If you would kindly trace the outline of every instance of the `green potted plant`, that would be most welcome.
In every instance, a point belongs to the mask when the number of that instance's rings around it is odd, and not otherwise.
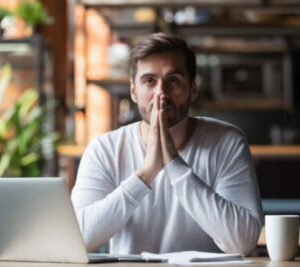
[[[33,177],[42,176],[42,167],[43,161],[47,156],[43,145],[48,142],[53,145],[58,139],[58,134],[55,132],[48,132],[42,129],[43,123],[45,119],[45,113],[46,107],[42,106],[38,104],[39,94],[37,90],[33,89],[27,89],[21,96],[13,107],[5,112],[0,118],[0,177],[6,176],[13,177]],[[10,67],[6,66],[5,67],[0,78],[0,98],[8,82],[11,72]],[[0,106],[1,104],[1,97],[0,99]]]
[[[48,14],[42,2],[38,1],[21,1],[16,7],[16,8],[10,11],[4,9],[0,10],[0,17],[2,13],[1,27],[4,31],[4,37],[9,38],[16,38],[27,37],[33,34],[34,29],[37,25],[44,24],[49,24],[53,22],[53,20]]]
[[[38,1],[22,1],[24,2],[20,2],[20,3],[13,12],[14,15],[17,16],[21,17],[27,24],[33,27],[34,27],[39,24],[48,24],[52,23],[53,19],[49,16],[42,2]]]
[[[4,8],[0,7],[0,23],[4,17],[9,16],[11,15],[11,11],[8,10]]]
[[[11,12],[8,10],[4,8],[1,8],[0,6],[0,37],[3,33],[3,29],[4,30],[2,26],[1,27],[2,23],[2,20],[6,17],[7,17],[11,16]]]

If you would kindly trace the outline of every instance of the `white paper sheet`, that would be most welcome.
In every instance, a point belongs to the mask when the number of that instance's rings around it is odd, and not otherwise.
[[[154,258],[167,259],[169,264],[187,265],[191,265],[212,264],[225,264],[223,263],[233,264],[250,263],[250,261],[243,260],[243,255],[239,254],[212,253],[203,252],[195,251],[183,251],[181,252],[175,252],[171,253],[157,254],[146,252],[141,253],[142,256],[146,258]]]

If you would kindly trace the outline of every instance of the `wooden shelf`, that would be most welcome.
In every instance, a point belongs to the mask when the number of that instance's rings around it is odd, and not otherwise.
[[[200,34],[198,35],[229,36],[263,36],[274,35],[278,36],[283,35],[300,35],[300,31],[299,26],[295,25],[295,26],[291,25],[279,24],[258,24],[242,23],[238,24],[234,23],[225,24],[207,23],[208,24],[196,25],[177,25],[175,28],[178,34],[185,36],[193,35]]]
[[[300,158],[300,145],[250,145],[250,151],[254,158]],[[58,148],[58,154],[61,156],[72,157],[77,158],[81,157],[86,147],[87,146],[81,145],[82,146],[74,145],[63,145]]]
[[[75,145],[65,144],[67,145],[63,145],[59,146],[57,150],[59,155],[61,156],[70,157],[79,158],[81,157],[83,153],[86,148],[86,146],[82,145]]]
[[[15,44],[16,43],[27,43],[31,44],[34,43],[41,42],[42,37],[38,34],[35,34],[29,37],[19,38],[16,39],[14,38],[6,38],[0,37],[0,42],[3,43]]]
[[[177,7],[186,6],[213,7],[242,7],[240,8],[249,7],[259,7],[288,6],[294,6],[296,7],[300,5],[299,0],[272,0],[268,1],[258,0],[242,0],[244,1],[236,0],[187,0],[185,1],[179,0],[121,0],[79,0],[80,3],[89,6],[114,7],[143,7],[147,6],[154,7]]]
[[[253,157],[258,158],[300,158],[300,145],[250,145],[250,150]]]
[[[244,1],[236,0],[188,0],[184,1],[180,0],[142,0],[144,1],[138,0],[80,0],[80,3],[90,6],[113,7],[146,7],[144,6],[158,7],[171,6],[173,7],[188,6],[186,5],[195,6],[211,7],[218,6],[230,7],[235,6],[241,7],[250,6],[259,6],[262,4],[262,0],[242,0]]]
[[[138,36],[143,36],[151,34],[155,32],[156,30],[156,25],[153,23],[134,23],[136,24],[113,25],[115,24],[110,25],[112,30],[116,31],[118,34],[119,38],[123,38],[126,39]]]
[[[249,47],[251,48],[244,46],[246,47],[238,49],[236,48],[210,48],[194,47],[193,50],[195,53],[200,54],[234,54],[232,53],[241,54],[266,54],[270,55],[271,54],[280,55],[287,51],[278,48],[255,48]]]
[[[300,35],[300,30],[298,25],[279,23],[256,23],[242,22],[244,23],[236,22],[225,22],[213,21],[208,23],[198,24],[186,24],[180,25],[176,24],[172,26],[174,31],[175,32],[183,36],[195,35],[222,36],[250,36],[254,37],[259,36],[268,36],[272,35],[279,36],[285,35],[298,36]],[[112,29],[118,32],[121,36],[126,37],[126,34],[129,34],[131,38],[134,34],[146,35],[144,34],[154,33],[155,25],[151,23],[143,24],[135,23],[137,24],[123,25],[111,25]]]
[[[129,85],[130,77],[128,76],[124,77],[116,78],[110,78],[98,80],[89,79],[87,82],[97,83],[102,84],[122,84]]]
[[[255,98],[249,99],[248,98],[244,99],[241,96],[239,99],[233,100],[235,99],[227,100],[217,100],[213,101],[203,100],[200,99],[199,102],[195,103],[195,105],[200,106],[201,109],[212,110],[289,110],[291,109],[291,105],[287,102],[285,102],[280,99]]]
[[[298,5],[300,4],[299,0],[270,0],[271,5],[276,5],[289,6]]]
[[[138,30],[136,31],[143,29],[141,30],[146,30],[148,29],[153,30],[155,26],[155,23],[153,22],[144,22],[146,23],[140,22],[131,22],[133,23],[113,24],[115,23],[110,24],[111,28],[114,30]]]
[[[92,83],[105,88],[107,90],[113,95],[117,96],[118,97],[130,97],[130,88],[129,77],[125,77],[123,78],[115,79],[95,80],[89,80],[86,82],[91,83]]]

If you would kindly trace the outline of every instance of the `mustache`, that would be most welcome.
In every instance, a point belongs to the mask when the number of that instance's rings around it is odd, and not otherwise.
[[[174,108],[175,110],[176,107],[174,103],[174,102],[167,98],[166,101],[166,106],[170,106]]]
[[[172,107],[175,109],[176,109],[176,107],[173,101],[168,98],[166,98],[166,106],[169,107],[167,106]],[[149,110],[152,111],[154,105],[153,100],[149,107]]]

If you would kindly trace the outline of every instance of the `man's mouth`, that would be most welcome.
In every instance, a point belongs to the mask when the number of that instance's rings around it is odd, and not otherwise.
[[[171,105],[167,105],[166,108],[167,111],[170,111],[171,110],[175,108]]]

